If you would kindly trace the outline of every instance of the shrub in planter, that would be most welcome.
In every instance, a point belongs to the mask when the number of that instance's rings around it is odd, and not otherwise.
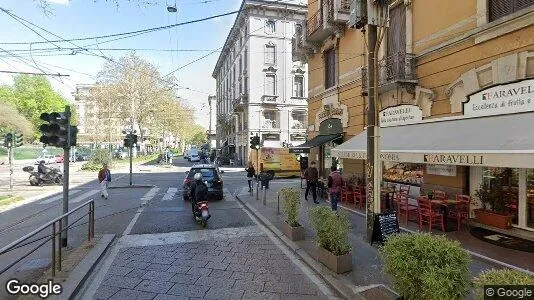
[[[284,230],[285,235],[289,237],[293,241],[299,240],[303,240],[305,237],[305,229],[300,224],[298,218],[299,218],[300,204],[300,191],[294,188],[283,188],[280,192],[284,200],[284,209],[286,218],[285,223]]]
[[[390,236],[380,250],[384,271],[392,276],[394,285],[398,293],[406,299],[440,300],[445,299],[462,299],[468,294],[470,287],[469,273],[468,269],[470,261],[468,253],[464,251],[458,242],[449,240],[444,236],[439,236],[426,233],[418,233],[414,234],[398,234]]]
[[[510,269],[492,269],[481,272],[474,280],[474,284],[475,288],[474,293],[476,299],[479,300],[484,299],[484,291],[483,289],[485,285],[534,285],[534,277],[528,275],[519,271]]]
[[[343,273],[352,270],[352,266],[351,245],[348,238],[348,233],[350,229],[350,222],[347,217],[346,212],[342,211],[337,216],[328,206],[318,206],[309,209],[308,216],[312,227],[316,233],[316,239],[319,250],[319,260],[337,273]]]

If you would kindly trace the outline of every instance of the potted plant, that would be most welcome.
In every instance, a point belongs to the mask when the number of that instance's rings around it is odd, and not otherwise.
[[[339,274],[352,271],[352,260],[351,245],[348,238],[348,233],[350,229],[350,222],[347,217],[346,212],[342,211],[337,214],[333,212],[328,206],[319,206],[309,209],[308,216],[312,227],[316,233],[316,240],[318,247],[318,260],[331,270]]]
[[[445,236],[433,235],[429,233],[418,233],[412,234],[404,233],[389,236],[385,242],[384,246],[380,247],[380,255],[384,271],[392,277],[395,288],[401,299],[439,300],[444,299],[465,299],[471,287],[469,271],[470,257],[457,241],[448,240]]]
[[[516,270],[508,269],[492,269],[481,272],[474,280],[474,295],[477,300],[481,300],[485,298],[484,295],[484,286],[493,285],[514,285],[518,286],[525,285],[534,285],[534,277],[528,275],[522,272]]]
[[[284,223],[284,233],[289,239],[293,241],[302,240],[305,238],[305,228],[299,224],[298,220],[300,208],[300,191],[296,189],[292,188],[283,188],[280,192],[283,197],[284,201],[284,208],[286,219]]]
[[[474,209],[476,222],[497,228],[506,229],[511,228],[512,220],[512,216],[506,213],[505,214],[506,202],[506,198],[502,196],[499,187],[491,188],[488,183],[483,183],[475,193],[482,206],[482,209]]]

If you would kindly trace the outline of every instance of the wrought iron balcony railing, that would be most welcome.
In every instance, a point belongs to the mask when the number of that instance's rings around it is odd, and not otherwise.
[[[378,61],[378,70],[379,74],[378,85],[380,87],[386,86],[393,83],[414,83],[417,81],[415,69],[415,55],[410,53],[402,53],[400,52],[384,58]],[[368,78],[367,67],[362,67],[362,90],[368,90],[367,82]]]
[[[307,24],[306,25],[307,29],[307,33],[308,37],[310,35],[322,26],[323,21],[322,14],[322,9],[319,9],[314,15],[307,20]]]

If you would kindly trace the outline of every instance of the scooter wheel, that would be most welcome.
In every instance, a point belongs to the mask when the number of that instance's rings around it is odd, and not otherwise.
[[[201,223],[202,227],[205,228],[207,224],[207,221],[206,220],[202,220]]]

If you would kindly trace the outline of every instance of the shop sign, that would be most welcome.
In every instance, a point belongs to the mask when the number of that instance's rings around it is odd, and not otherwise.
[[[379,113],[379,121],[381,127],[387,127],[394,126],[411,124],[416,123],[422,121],[422,110],[419,106],[415,105],[397,105],[399,106],[390,107],[383,110]]]
[[[463,111],[464,115],[473,117],[494,115],[498,115],[516,113],[534,111],[534,79],[531,79],[507,84],[497,85],[469,95],[467,102],[463,103]]]
[[[341,120],[348,116],[347,110],[345,106],[339,106],[331,104],[326,104],[325,106],[324,104],[322,110],[319,111],[316,116],[316,123],[320,124],[324,121],[329,119],[336,118]]]
[[[457,169],[456,165],[445,165],[431,164],[427,164],[426,167],[426,172],[427,174],[443,176],[448,176],[455,177],[457,173]]]
[[[443,164],[476,165],[484,165],[484,155],[456,154],[425,154],[423,157],[423,163]]]

